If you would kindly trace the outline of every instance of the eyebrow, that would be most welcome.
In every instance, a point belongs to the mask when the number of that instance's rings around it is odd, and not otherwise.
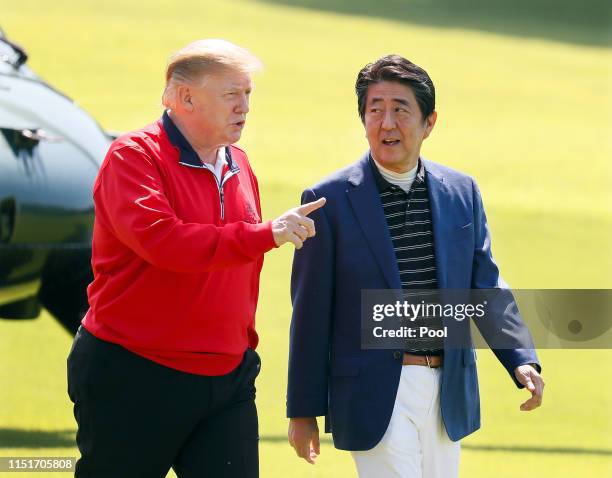
[[[399,103],[406,106],[410,107],[411,105],[408,101],[402,98],[392,98],[392,101]],[[383,101],[383,98],[379,97],[373,97],[369,102],[370,104],[379,102]]]
[[[242,87],[242,85],[234,84],[232,84],[227,86],[227,87],[223,90],[227,92],[242,91],[243,89],[251,91],[254,89],[254,85],[250,85],[249,87],[245,88]]]

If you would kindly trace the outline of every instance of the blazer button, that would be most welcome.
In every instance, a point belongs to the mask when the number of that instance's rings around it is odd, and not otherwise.
[[[393,354],[394,359],[399,360],[401,357],[402,359],[402,352],[400,351],[394,351]]]

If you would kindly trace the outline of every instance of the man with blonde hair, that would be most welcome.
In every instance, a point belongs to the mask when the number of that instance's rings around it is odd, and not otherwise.
[[[94,279],[88,289],[89,309],[76,336],[68,360],[68,389],[78,426],[77,441],[81,456],[76,465],[76,477],[164,477],[172,467],[180,478],[209,477],[258,477],[258,429],[254,382],[260,368],[254,319],[264,253],[289,241],[298,248],[315,233],[313,221],[306,216],[324,204],[324,199],[292,209],[275,220],[262,222],[257,181],[244,152],[233,144],[238,141],[245,123],[252,88],[251,73],[261,67],[259,60],[246,50],[224,40],[198,40],[170,57],[163,96],[164,113],[158,121],[113,141],[94,184],[95,218],[92,260]]]

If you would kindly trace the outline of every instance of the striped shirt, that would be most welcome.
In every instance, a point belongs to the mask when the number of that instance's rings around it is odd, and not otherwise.
[[[370,155],[370,161],[394,249],[405,298],[420,291],[418,301],[423,297],[423,289],[438,289],[433,232],[427,185],[424,168],[420,158],[416,175],[410,190],[406,192],[398,186],[391,183],[382,176],[375,162]],[[441,355],[443,351],[443,339],[435,339],[419,340],[411,339],[406,348],[407,352],[423,355]],[[442,328],[441,319],[429,318],[417,319],[412,325],[424,325],[431,328]]]

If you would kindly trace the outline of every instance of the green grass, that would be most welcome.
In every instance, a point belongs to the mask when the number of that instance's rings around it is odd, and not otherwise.
[[[560,37],[559,24],[538,13],[525,25],[513,29],[500,12],[489,11],[482,17],[444,17],[425,0],[407,2],[415,5],[414,15],[381,13],[400,2],[383,0],[349,10],[345,1],[330,2],[329,9],[312,1],[304,9],[277,2],[186,2],[170,7],[166,1],[131,2],[53,1],[41,8],[40,1],[1,2],[2,25],[8,36],[28,49],[32,68],[91,112],[106,129],[127,130],[150,122],[160,114],[159,102],[166,56],[192,39],[221,36],[247,46],[264,60],[265,71],[257,77],[250,116],[243,140],[262,185],[264,215],[270,218],[298,202],[301,190],[333,170],[353,161],[367,146],[356,112],[353,83],[359,67],[385,53],[398,52],[427,68],[437,86],[439,121],[423,152],[427,157],[475,175],[482,190],[494,238],[494,252],[507,281],[514,287],[571,288],[608,288],[612,286],[612,184],[610,127],[612,123],[612,52],[600,37],[602,17],[584,14]],[[461,474],[472,477],[604,477],[612,471],[612,353],[608,351],[565,351],[541,351],[547,384],[544,408],[525,415],[517,409],[524,398],[489,352],[479,354],[484,429],[464,441]],[[75,426],[66,392],[65,361],[71,340],[47,314],[27,322],[0,321],[0,455],[77,455],[72,443]],[[326,444],[315,468],[297,460],[285,440],[284,406],[288,328],[290,313],[288,290],[291,250],[286,248],[268,254],[263,274],[258,319],[263,367],[258,384],[258,402],[261,418],[261,473],[263,477],[354,477],[350,456]]]

